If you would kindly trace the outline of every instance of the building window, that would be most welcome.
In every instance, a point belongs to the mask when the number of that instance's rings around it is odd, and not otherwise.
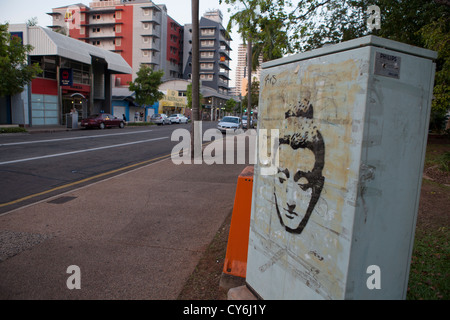
[[[201,42],[201,46],[204,47],[213,47],[214,45],[214,40],[202,40]]]
[[[31,59],[31,63],[38,63],[41,68],[43,71],[43,73],[39,74],[38,77],[49,79],[56,79],[57,68],[56,65],[56,59],[55,57],[45,56],[32,56]]]
[[[214,35],[215,33],[215,29],[202,29],[201,31],[201,35],[204,36]]]
[[[201,58],[213,58],[214,56],[214,52],[207,51],[209,52],[201,52]]]
[[[214,64],[212,63],[201,63],[200,66],[201,69],[212,69],[214,68]]]

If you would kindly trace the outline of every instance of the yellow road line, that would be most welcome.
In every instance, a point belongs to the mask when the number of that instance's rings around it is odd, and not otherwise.
[[[59,190],[71,187],[77,185],[109,175],[113,174],[130,169],[136,167],[145,165],[155,161],[160,160],[171,157],[173,153],[167,154],[163,156],[144,161],[131,165],[99,174],[94,176],[77,181],[57,187],[41,192],[23,197],[9,202],[0,204],[0,208],[15,204],[40,196]],[[207,142],[202,144],[202,147],[210,143],[212,142]]]
[[[5,203],[0,204],[0,208],[3,207],[19,203],[24,201],[30,199],[43,195],[59,190],[70,187],[99,178],[112,174],[120,172],[129,169],[147,164],[151,162],[159,160],[170,157],[171,153],[160,157],[155,158],[138,163],[124,167],[99,174],[94,176],[77,181],[70,183],[57,187],[41,192],[23,197],[23,198],[18,199]]]

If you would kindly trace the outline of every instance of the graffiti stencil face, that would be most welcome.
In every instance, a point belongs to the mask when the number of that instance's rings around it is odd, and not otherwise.
[[[287,111],[283,123],[283,128],[280,133],[279,145],[280,166],[278,169],[278,173],[275,178],[274,191],[275,207],[281,224],[285,227],[286,231],[297,234],[301,233],[306,225],[313,210],[320,196],[324,183],[324,178],[322,172],[324,165],[324,155],[325,151],[324,142],[321,134],[313,122],[313,107],[308,101],[304,101]]]
[[[275,177],[274,192],[275,204],[278,216],[282,225],[284,225],[288,231],[297,230],[307,213],[307,209],[312,197],[312,190],[310,182],[307,177],[309,172],[308,165],[301,166],[293,164],[287,164],[279,167],[277,176]],[[311,151],[307,149],[299,149],[293,152],[299,154],[294,158],[302,159],[314,157]],[[292,151],[284,149],[291,148],[283,144],[280,148],[280,157],[285,158],[284,154]]]

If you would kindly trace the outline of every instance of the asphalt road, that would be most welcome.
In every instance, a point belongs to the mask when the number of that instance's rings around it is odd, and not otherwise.
[[[0,214],[80,187],[124,172],[169,157],[174,146],[180,142],[170,140],[173,130],[182,128],[190,130],[191,124],[175,124],[166,126],[126,127],[125,129],[85,130],[64,131],[52,133],[24,134],[6,134],[0,135]],[[202,122],[203,131],[216,126],[217,122]]]

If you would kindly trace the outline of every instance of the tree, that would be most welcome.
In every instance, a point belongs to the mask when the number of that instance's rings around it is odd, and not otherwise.
[[[225,112],[230,113],[235,111],[236,106],[237,102],[233,99],[230,99],[226,101],[225,108]]]
[[[259,54],[257,54],[256,59],[253,59],[253,48],[252,44],[254,40],[258,39],[258,34],[262,32],[261,28],[258,28],[258,22],[261,17],[260,10],[267,10],[266,5],[272,2],[265,0],[220,0],[219,3],[223,1],[228,4],[234,4],[238,11],[231,16],[227,29],[229,32],[231,29],[234,22],[238,25],[238,31],[241,35],[242,39],[247,43],[247,57],[248,91],[251,91],[252,75],[251,77],[252,69],[256,68],[257,62],[253,65],[252,60],[258,60]],[[251,110],[251,99],[252,95],[250,94],[247,98],[247,109],[248,115],[250,118]],[[238,6],[243,4],[244,8]],[[259,52],[263,51],[261,47]]]
[[[31,18],[28,20],[27,20],[26,24],[29,26],[37,26],[38,24],[38,19],[37,17],[33,17]]]
[[[345,41],[371,34],[416,46],[429,48],[439,52],[439,57],[437,63],[432,114],[445,114],[449,107],[448,56],[442,48],[444,43],[448,44],[450,8],[450,0],[342,0],[338,1],[332,0],[278,0],[274,1],[264,0],[220,0],[228,4],[233,4],[235,12],[230,19],[239,23],[239,30],[241,34],[250,33],[254,38],[261,40],[262,50],[270,51],[270,45],[277,49],[275,55],[300,52],[321,47],[325,44]],[[381,30],[369,30],[366,24],[369,14],[367,10],[370,5],[376,5],[380,8],[381,18]],[[246,11],[253,10],[260,5],[259,15],[256,19],[250,20],[255,15]],[[265,59],[270,57],[266,54]]]
[[[17,37],[11,37],[11,35],[8,31],[8,24],[0,24],[0,96],[6,96],[18,94],[24,90],[24,86],[28,83],[40,73],[42,73],[42,70],[37,63],[32,65],[28,65],[27,60],[27,54],[33,50],[32,45],[23,45],[21,39]]]
[[[260,82],[255,80],[252,81],[251,92],[251,100],[252,108],[255,107],[257,107],[259,104],[259,94]],[[243,97],[242,101],[244,106],[248,105],[247,104],[248,95],[248,91],[247,94]]]
[[[163,98],[164,94],[158,89],[162,82],[161,80],[165,72],[162,70],[155,71],[148,66],[142,65],[138,72],[137,71],[137,76],[134,82],[129,82],[129,90],[136,92],[136,102],[140,105],[152,105],[159,100]]]
[[[424,42],[426,48],[433,50],[438,52],[438,58],[436,62],[436,68],[434,92],[434,98],[432,101],[432,110],[430,120],[430,129],[438,132],[442,130],[444,126],[450,106],[450,20],[450,16],[442,16],[442,17],[421,28],[419,32]]]

